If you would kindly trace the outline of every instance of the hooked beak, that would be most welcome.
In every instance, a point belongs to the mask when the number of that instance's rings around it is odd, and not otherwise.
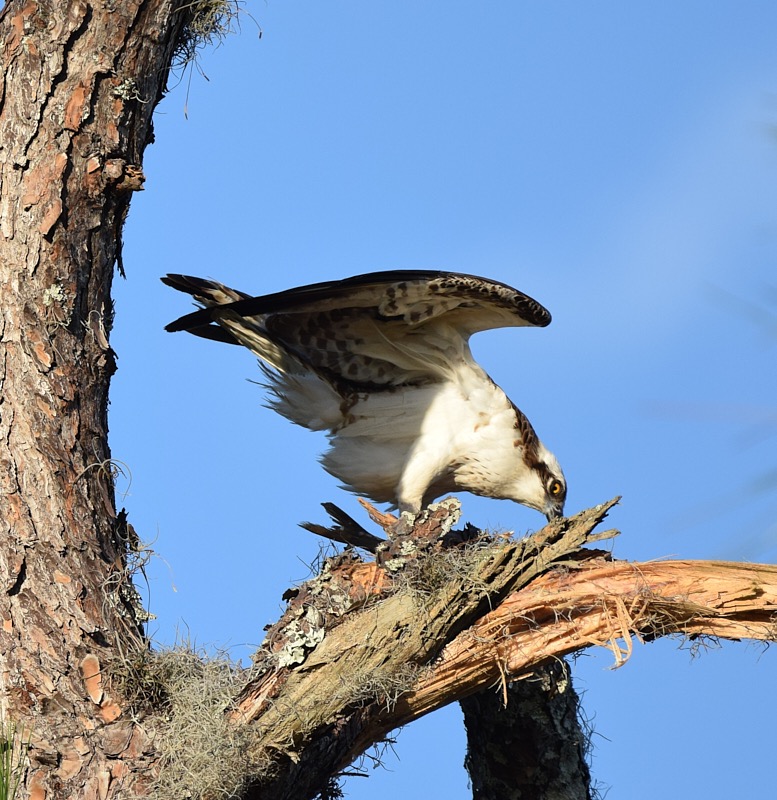
[[[549,506],[545,513],[546,518],[549,523],[559,518],[563,517],[563,507],[555,506]]]

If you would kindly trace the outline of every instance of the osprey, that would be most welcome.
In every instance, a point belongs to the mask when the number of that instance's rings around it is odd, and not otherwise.
[[[246,347],[259,357],[270,395],[269,406],[293,422],[312,430],[327,431],[331,448],[322,458],[323,466],[352,492],[414,514],[438,496],[455,490],[515,501],[544,513],[549,520],[562,515],[567,485],[557,460],[539,440],[527,418],[474,360],[467,341],[474,332],[506,326],[547,326],[552,318],[546,309],[530,297],[502,283],[470,275],[431,271],[388,271],[300,287],[256,298],[209,280],[174,274],[161,279],[169,286],[192,295],[202,308],[169,324],[167,328]]]

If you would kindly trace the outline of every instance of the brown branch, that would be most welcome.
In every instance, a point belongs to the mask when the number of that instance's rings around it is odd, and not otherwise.
[[[393,539],[380,555],[384,569],[372,563],[339,563],[330,569],[324,586],[320,577],[304,585],[283,618],[269,630],[264,654],[280,660],[280,668],[268,670],[245,690],[234,716],[245,724],[261,716],[263,727],[275,716],[281,682],[285,696],[291,696],[300,686],[300,696],[293,704],[298,713],[304,707],[314,725],[325,722],[328,714],[339,710],[338,699],[320,697],[307,686],[307,676],[315,672],[318,683],[328,685],[328,676],[366,674],[399,672],[408,664],[428,663],[448,641],[486,612],[491,604],[546,570],[554,561],[571,555],[592,538],[590,533],[618,500],[614,500],[569,519],[553,523],[531,537],[515,542],[503,540],[479,551],[472,551],[471,562],[451,578],[452,564],[442,562],[440,550],[432,550],[425,559],[417,557],[421,541],[431,546],[449,533],[451,517],[457,519],[458,505],[438,504],[417,521],[412,533]],[[300,639],[299,625],[300,609],[315,610],[321,629],[333,628],[310,653],[299,657],[300,666],[292,670],[284,669],[290,662],[289,648]],[[315,622],[309,621],[300,634],[312,642],[316,639]],[[352,603],[345,611],[331,597],[347,593]],[[277,739],[282,742],[292,731],[295,723],[282,723]],[[397,591],[397,582],[409,577],[411,591]],[[364,604],[372,596],[382,595],[382,601]]]
[[[557,523],[522,541],[477,541],[457,550],[460,561],[441,545],[448,533],[451,507],[437,509],[415,529],[423,534],[416,542],[435,542],[429,551],[397,565],[392,558],[381,560],[386,569],[347,558],[301,589],[283,619],[272,629],[260,656],[261,674],[245,688],[232,714],[233,725],[252,730],[255,751],[274,763],[274,777],[255,776],[256,795],[265,798],[311,797],[319,787],[310,778],[338,771],[393,729],[488,686],[530,672],[535,666],[593,644],[611,648],[618,666],[630,656],[633,638],[648,639],[673,633],[773,640],[777,610],[777,567],[712,562],[611,562],[603,553],[579,548],[584,544],[612,534],[592,533],[614,501]],[[387,548],[401,547],[393,540]]]
[[[433,670],[397,703],[391,725],[401,725],[447,703],[500,680],[501,674],[517,675],[550,658],[559,657],[592,645],[607,647],[613,652],[616,666],[620,666],[631,656],[634,638],[644,641],[672,634],[769,641],[777,639],[777,566],[708,561],[613,562],[597,559],[569,571],[557,569],[537,578],[531,585],[507,597],[503,603],[446,647]]]

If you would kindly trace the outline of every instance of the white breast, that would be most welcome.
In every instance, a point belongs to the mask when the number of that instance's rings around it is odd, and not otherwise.
[[[332,448],[323,458],[324,467],[354,491],[380,502],[392,502],[402,510],[417,511],[435,496],[458,488],[482,494],[493,494],[492,487],[505,480],[504,472],[511,473],[520,454],[515,449],[514,411],[504,393],[477,367],[464,365],[456,371],[455,379],[444,383],[365,394],[353,405],[343,426],[330,436]]]

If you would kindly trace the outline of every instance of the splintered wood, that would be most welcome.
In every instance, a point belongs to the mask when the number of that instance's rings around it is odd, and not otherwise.
[[[400,718],[412,719],[437,707],[441,697],[453,695],[458,698],[498,680],[502,670],[513,677],[550,658],[559,657],[592,645],[609,648],[614,655],[614,666],[621,666],[633,652],[633,638],[642,641],[676,633],[690,638],[708,636],[736,640],[745,638],[766,641],[777,639],[777,566],[722,562],[678,561],[635,563],[595,559],[579,564],[572,570],[551,570],[513,594],[447,646],[432,670],[397,705]]]
[[[639,564],[612,560],[607,553],[582,546],[617,535],[615,531],[593,532],[617,500],[555,522],[521,541],[487,537],[472,529],[457,539],[439,505],[418,521],[418,530],[393,535],[377,548],[377,562],[364,563],[349,557],[331,568],[325,584],[353,592],[347,608],[340,602],[339,611],[297,663],[279,667],[270,653],[230,713],[235,725],[257,724],[257,747],[278,753],[295,741],[293,770],[299,775],[307,760],[305,741],[316,741],[316,752],[324,745],[333,768],[341,768],[392,729],[488,686],[525,675],[536,666],[588,646],[609,647],[617,667],[631,657],[634,643],[670,634],[773,640],[777,610],[777,567],[725,563],[668,561]],[[276,650],[284,645],[288,622],[303,612],[299,609],[272,629]],[[316,579],[300,591],[319,598],[324,588]],[[433,580],[433,591],[418,585],[425,580]],[[461,552],[465,567],[450,553]],[[344,581],[332,579],[342,569]]]

